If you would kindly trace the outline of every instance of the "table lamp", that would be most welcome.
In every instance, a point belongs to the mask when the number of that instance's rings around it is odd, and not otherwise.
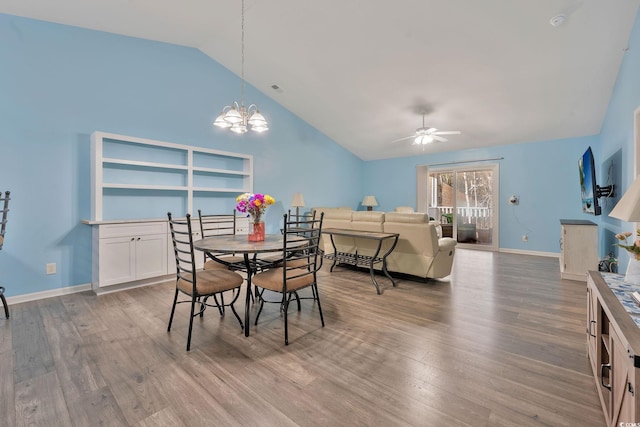
[[[362,205],[367,207],[367,211],[372,211],[373,207],[374,206],[378,206],[377,200],[376,200],[375,196],[370,195],[366,196],[365,196],[362,202]]]
[[[636,222],[640,221],[640,176],[635,179],[635,180],[609,214],[609,216],[629,222]]]
[[[296,217],[299,218],[299,209],[300,207],[304,207],[304,199],[302,193],[294,193],[291,203],[291,206],[296,208]]]
[[[617,218],[629,222],[640,222],[640,176],[638,176],[609,214],[610,217]],[[640,284],[640,261],[635,257],[636,253],[632,253],[629,260],[625,281],[631,283]],[[639,236],[635,233],[630,236],[633,240],[629,246],[635,246],[635,241]],[[627,249],[628,252],[632,252]]]

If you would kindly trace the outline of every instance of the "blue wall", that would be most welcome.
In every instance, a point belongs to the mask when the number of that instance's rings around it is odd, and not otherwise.
[[[258,104],[271,125],[268,133],[236,135],[210,125],[224,106],[240,97],[240,81],[238,77],[199,51],[195,49],[0,14],[0,190],[13,192],[5,245],[0,254],[1,283],[7,288],[6,295],[13,296],[91,283],[91,228],[80,221],[89,218],[90,206],[89,135],[96,130],[254,155],[254,191],[270,193],[278,202],[270,208],[265,218],[268,228],[276,230],[294,192],[303,192],[307,206],[351,205],[355,208],[362,196],[361,179],[364,162],[252,87],[247,86],[246,101]],[[45,263],[57,262],[57,275],[45,275]]]
[[[581,213],[576,161],[588,146],[593,147],[598,169],[598,180],[601,184],[612,161],[616,166],[615,177],[623,192],[633,180],[633,112],[640,104],[640,29],[637,19],[600,136],[531,143],[379,161],[363,162],[250,85],[245,99],[258,104],[270,123],[270,131],[262,135],[235,135],[210,126],[222,107],[239,97],[240,82],[237,76],[195,49],[0,14],[0,190],[11,190],[13,196],[5,245],[0,254],[1,281],[7,288],[7,295],[12,296],[90,283],[91,277],[91,229],[80,221],[89,217],[89,135],[97,130],[254,155],[254,191],[271,193],[279,202],[269,210],[266,218],[269,229],[275,229],[294,192],[303,192],[307,206],[358,206],[364,194],[375,194],[383,212],[399,205],[415,205],[416,166],[444,162],[500,157],[500,248],[558,253],[559,218],[591,219],[601,226],[600,252],[602,256],[611,250],[612,235],[631,226],[605,216],[612,207],[606,204],[599,218]],[[45,263],[58,263],[58,274],[45,276]],[[520,196],[520,204],[513,208],[506,203],[510,193]],[[529,243],[521,242],[522,233],[529,232]]]
[[[619,194],[623,194],[626,189],[630,186],[634,179],[633,167],[634,161],[634,111],[640,107],[640,12],[638,13],[629,42],[629,49],[626,53],[617,78],[600,136],[601,141],[599,154],[601,158],[617,157],[621,159],[619,172],[622,178],[619,188]],[[614,235],[622,231],[634,231],[632,224],[615,219],[603,216],[600,223],[601,227],[601,246],[607,253],[616,248],[611,245],[616,242]],[[625,250],[618,250],[621,271],[624,272],[627,264],[628,256]]]
[[[560,218],[596,220],[594,216],[582,213],[578,172],[578,161],[587,147],[598,144],[598,137],[590,137],[503,146],[417,156],[413,157],[367,162],[364,173],[365,192],[376,195],[381,211],[390,210],[399,205],[416,206],[416,166],[423,165],[504,157],[498,162],[500,179],[499,186],[499,247],[521,250],[559,253]],[[508,199],[513,193],[520,198],[519,206],[508,205]],[[521,242],[521,236],[526,233],[529,237],[528,242]]]

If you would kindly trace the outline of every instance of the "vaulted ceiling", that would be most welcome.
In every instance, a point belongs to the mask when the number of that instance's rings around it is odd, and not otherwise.
[[[446,0],[321,0],[245,0],[245,76],[247,81],[363,160],[381,159],[433,152],[599,134],[623,55],[640,55],[640,47],[627,45],[640,0]],[[0,12],[197,48],[240,76],[240,0],[57,0],[0,0]],[[421,146],[412,145],[412,139],[390,142],[413,134],[422,124],[421,112],[426,112],[425,125],[443,130],[460,130],[462,134],[447,136],[448,141]],[[564,23],[554,27],[549,20],[563,13]],[[269,110],[261,112],[269,119]]]

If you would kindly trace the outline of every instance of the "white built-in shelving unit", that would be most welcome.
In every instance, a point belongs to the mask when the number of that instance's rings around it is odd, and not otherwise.
[[[91,136],[91,219],[82,222],[92,226],[92,286],[96,294],[165,281],[175,268],[175,256],[167,222],[167,212],[172,212],[177,219],[191,213],[194,239],[201,239],[197,210],[202,209],[204,213],[230,214],[235,206],[235,199],[238,194],[253,191],[253,157],[248,155],[102,132],[94,132]],[[247,218],[237,217],[235,234],[247,234],[248,226]],[[200,252],[197,257],[197,268],[202,268],[204,257]]]
[[[152,217],[162,216],[173,207],[176,212],[182,210],[191,213],[200,206],[195,204],[198,198],[204,199],[225,197],[232,198],[243,192],[251,192],[253,187],[253,156],[235,153],[103,132],[94,132],[91,136],[91,156],[92,160],[91,177],[91,221],[131,218],[127,214],[127,207],[132,206],[131,202],[136,201],[139,207],[147,207]],[[154,216],[153,208],[159,213]]]

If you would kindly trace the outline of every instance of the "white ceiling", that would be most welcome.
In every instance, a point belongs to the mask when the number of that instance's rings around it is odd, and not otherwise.
[[[638,55],[637,47],[627,45],[640,0],[349,0],[245,0],[245,76],[247,81],[362,159],[371,160],[443,151],[599,134],[623,55]],[[0,12],[198,48],[240,76],[240,0],[0,0]],[[426,125],[443,130],[460,130],[463,134],[450,136],[448,142],[416,147],[409,140],[393,143],[389,142],[412,134],[421,124],[421,110],[427,111]],[[549,24],[552,17],[561,13],[567,16],[566,22],[557,28]],[[281,91],[273,91],[272,84],[280,85]],[[268,109],[261,112],[269,119]]]

